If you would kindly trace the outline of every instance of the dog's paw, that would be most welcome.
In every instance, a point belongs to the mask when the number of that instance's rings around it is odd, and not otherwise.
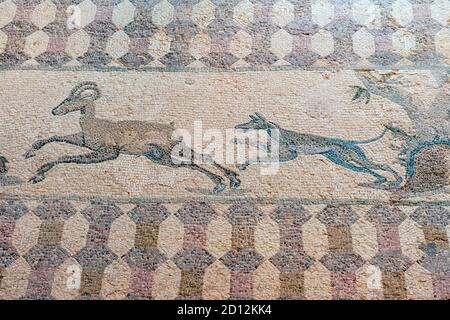
[[[217,184],[216,185],[213,190],[213,194],[217,194],[221,192],[226,188],[225,184],[224,184],[221,182]]]
[[[230,183],[230,187],[233,189],[237,189],[241,184],[241,183],[240,179],[236,178],[232,178],[234,179],[231,179]]]
[[[247,169],[248,165],[249,164],[240,164],[235,167],[240,171],[243,171]]]
[[[30,183],[35,184],[40,182],[44,180],[45,178],[45,176],[43,175],[36,175],[29,179],[29,181]]]
[[[29,150],[23,154],[24,158],[27,159],[34,157],[36,155],[34,150]]]

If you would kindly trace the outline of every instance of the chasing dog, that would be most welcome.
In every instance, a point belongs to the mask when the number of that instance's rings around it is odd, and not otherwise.
[[[374,182],[367,184],[359,184],[363,186],[384,189],[393,189],[397,188],[401,185],[403,178],[392,168],[386,164],[379,164],[369,160],[364,151],[359,145],[370,144],[382,138],[389,129],[387,128],[379,135],[371,139],[359,141],[348,140],[303,133],[285,129],[273,122],[269,121],[260,113],[256,113],[250,116],[250,121],[235,126],[235,128],[247,132],[253,130],[264,130],[278,145],[278,155],[275,157],[250,159],[242,164],[238,165],[238,170],[245,170],[250,165],[255,163],[286,162],[296,159],[301,155],[319,155],[323,156],[335,164],[355,172],[369,174],[375,178]],[[384,173],[389,173],[394,177],[395,181],[389,181],[387,177],[375,171],[380,171]],[[270,151],[270,145],[263,145],[257,142],[254,146]],[[233,143],[240,144],[248,144],[247,140],[239,139],[235,139]]]

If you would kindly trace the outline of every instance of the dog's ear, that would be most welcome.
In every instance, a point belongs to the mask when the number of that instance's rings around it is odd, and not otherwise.
[[[255,114],[257,118],[258,118],[264,121],[268,121],[266,119],[261,113],[257,112]]]

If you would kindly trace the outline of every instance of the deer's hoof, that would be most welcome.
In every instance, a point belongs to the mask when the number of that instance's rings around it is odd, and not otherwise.
[[[45,178],[45,176],[43,175],[36,175],[31,178],[30,178],[29,182],[35,184],[40,182],[44,180]]]
[[[217,184],[213,190],[213,193],[216,194],[220,193],[221,192],[226,188],[225,184],[224,184],[220,182],[220,183]]]
[[[31,158],[35,156],[35,152],[34,150],[30,150],[28,151],[23,155],[25,159],[27,159]]]
[[[239,179],[235,178],[233,178],[230,182],[230,186],[232,189],[236,189],[241,185],[241,181]]]

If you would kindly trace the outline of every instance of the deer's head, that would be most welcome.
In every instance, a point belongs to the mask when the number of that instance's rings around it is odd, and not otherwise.
[[[69,96],[61,103],[57,107],[52,110],[52,115],[65,115],[71,112],[83,110],[82,109],[86,106],[91,104],[100,97],[100,91],[96,83],[92,82],[82,82],[73,88]]]
[[[269,121],[261,114],[257,112],[253,115],[249,115],[249,116],[251,120],[248,122],[243,123],[235,126],[235,129],[240,129],[245,131],[254,130],[266,130],[276,128],[279,126],[274,123]]]

